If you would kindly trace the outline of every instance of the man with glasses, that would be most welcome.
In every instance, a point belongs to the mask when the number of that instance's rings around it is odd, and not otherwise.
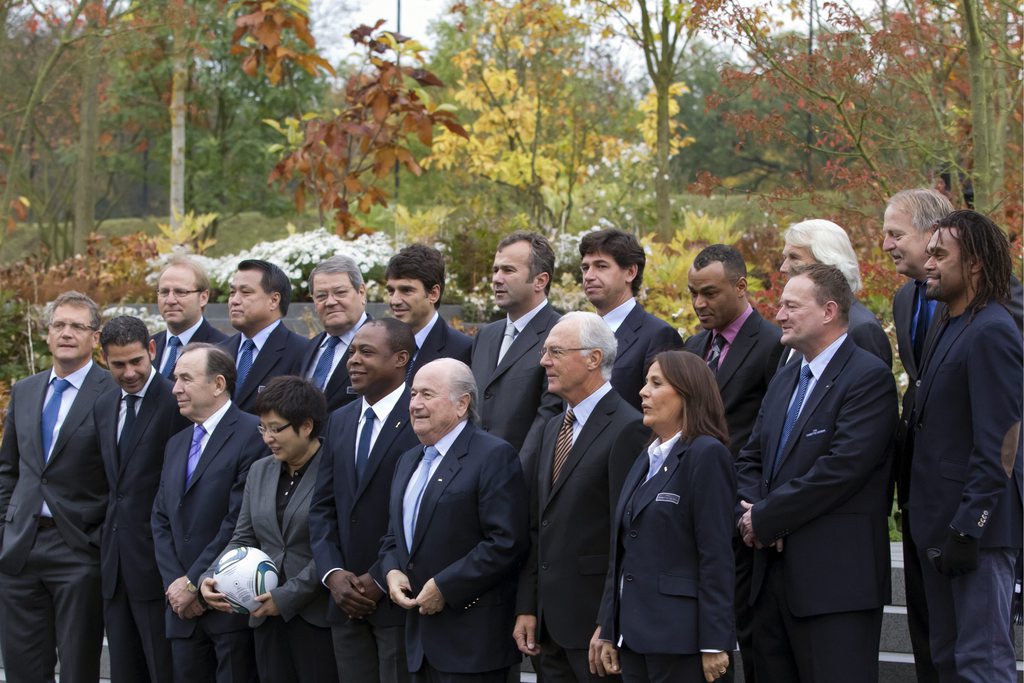
[[[100,394],[116,386],[108,373],[93,362],[92,355],[99,337],[99,308],[89,297],[74,291],[60,294],[47,309],[47,344],[53,357],[53,367],[16,383],[12,390],[0,452],[0,638],[7,681],[14,683],[52,681],[59,651],[61,680],[73,683],[98,680],[103,633],[99,549],[108,491],[92,408]]]
[[[347,256],[335,255],[315,266],[309,277],[309,287],[317,315],[324,329],[308,346],[302,364],[302,374],[324,393],[329,413],[359,397],[353,389],[346,366],[346,355],[357,331],[370,318],[366,312],[366,290],[362,275],[355,261]]]
[[[549,390],[566,402],[568,410],[548,420],[541,440],[536,479],[531,482],[531,553],[520,574],[514,639],[521,652],[540,659],[537,663],[542,679],[548,683],[597,680],[588,670],[588,648],[596,623],[607,571],[612,514],[628,472],[649,439],[649,431],[643,424],[641,414],[615,392],[610,383],[618,345],[614,334],[600,317],[590,312],[570,312],[554,325],[545,341],[541,363],[545,371]]]
[[[188,256],[175,256],[170,259],[159,276],[156,293],[159,313],[166,323],[167,329],[151,337],[156,345],[156,357],[153,364],[164,378],[172,378],[175,362],[183,347],[191,342],[219,343],[228,337],[204,319],[203,312],[209,300],[209,278],[201,266]]]

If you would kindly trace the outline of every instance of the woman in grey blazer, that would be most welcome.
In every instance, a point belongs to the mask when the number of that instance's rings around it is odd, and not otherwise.
[[[258,547],[272,558],[281,576],[278,587],[258,597],[263,604],[250,615],[250,626],[254,628],[257,670],[263,683],[336,683],[337,676],[330,630],[326,620],[328,593],[317,575],[310,545],[307,518],[321,453],[320,432],[326,419],[326,407],[323,394],[303,378],[282,375],[272,380],[258,396],[255,408],[260,418],[259,430],[272,454],[254,463],[248,472],[241,508],[232,539],[225,550],[238,547]],[[216,587],[210,568],[201,583],[201,595],[209,607],[230,613],[231,607]]]

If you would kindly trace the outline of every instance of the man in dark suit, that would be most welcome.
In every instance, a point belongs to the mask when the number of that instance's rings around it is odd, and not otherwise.
[[[860,289],[861,282],[858,259],[847,234],[843,228],[829,220],[811,219],[794,224],[784,233],[783,261],[779,271],[788,275],[793,268],[814,263],[820,263],[835,267],[842,272],[854,294]],[[857,345],[877,356],[891,368],[892,364],[892,348],[888,336],[875,315],[854,297],[848,317],[848,334]],[[782,357],[782,364],[788,363],[797,355],[794,350],[788,348]]]
[[[893,317],[900,359],[908,377],[908,385],[903,397],[901,416],[894,453],[893,475],[901,517],[907,616],[917,678],[920,683],[933,683],[939,680],[930,652],[927,603],[925,599],[921,564],[913,540],[911,520],[906,505],[908,499],[913,446],[909,438],[908,423],[912,410],[922,362],[940,326],[939,320],[946,306],[925,296],[927,248],[935,222],[952,212],[954,208],[946,196],[933,189],[922,188],[902,191],[890,198],[884,216],[883,250],[890,254],[897,272],[910,280],[897,291],[893,303]]]
[[[189,257],[181,255],[170,259],[159,276],[157,288],[157,307],[168,328],[152,336],[156,350],[156,358],[153,364],[164,377],[172,379],[175,362],[183,347],[191,342],[220,343],[228,336],[212,326],[202,315],[208,301],[210,285],[208,276],[201,266]]]
[[[99,395],[115,386],[108,373],[91,360],[98,336],[99,308],[89,297],[74,291],[59,295],[47,309],[47,344],[53,357],[53,368],[17,382],[12,389],[0,452],[0,616],[0,640],[7,682],[16,683],[45,683],[52,681],[58,653],[62,681],[76,683],[95,682],[99,676],[102,633],[100,541],[108,491],[92,409]]]
[[[230,285],[229,314],[232,326],[239,332],[218,345],[234,359],[238,379],[231,400],[241,410],[252,413],[258,393],[272,378],[283,375],[299,374],[309,341],[289,330],[281,319],[287,314],[291,295],[291,285],[286,275],[274,264],[260,260],[245,260],[240,263]]]
[[[302,364],[302,375],[323,391],[329,413],[356,399],[359,395],[352,389],[345,362],[347,351],[357,331],[369,318],[366,312],[366,289],[361,272],[353,259],[342,255],[335,255],[318,264],[309,275],[309,287],[317,315],[324,329],[308,345]]]
[[[171,644],[174,666],[174,680],[178,683],[255,681],[256,675],[252,634],[245,616],[204,610],[196,592],[201,576],[231,539],[241,504],[249,465],[268,452],[258,432],[258,418],[241,411],[230,399],[236,376],[233,361],[220,347],[195,342],[184,350],[176,364],[173,391],[182,415],[194,425],[174,435],[167,444],[158,492],[152,509],[152,528],[156,559],[163,582],[168,605],[165,615],[165,633]]]
[[[1022,412],[1022,351],[1020,334],[1007,308],[1012,260],[1008,238],[990,219],[974,211],[956,211],[938,221],[928,246],[926,297],[945,303],[941,327],[923,362],[910,422],[913,451],[908,507],[913,523],[911,530],[921,563],[929,624],[931,653],[940,681],[1007,682],[1016,680],[1014,645],[1009,626],[1015,560],[1021,548],[1024,491],[1020,431]]]
[[[164,630],[164,593],[154,553],[150,516],[158,487],[167,441],[189,423],[180,413],[169,383],[152,364],[155,344],[150,338],[145,324],[137,318],[122,315],[105,324],[99,336],[104,358],[118,389],[107,391],[95,403],[94,414],[105,470],[110,489],[100,554],[101,559],[104,618],[110,656],[110,678],[113,683],[170,683],[172,679],[171,649]]]
[[[686,340],[684,349],[704,358],[715,375],[729,428],[730,450],[735,458],[749,438],[767,388],[776,371],[783,348],[780,343],[781,332],[778,327],[765,320],[753,309],[747,298],[746,265],[740,253],[733,247],[719,244],[706,247],[695,258],[688,276],[688,285],[693,307],[704,330]],[[736,625],[746,683],[755,683],[751,626],[752,614],[748,599],[753,561],[753,552],[737,536],[733,539],[736,573]],[[732,679],[734,667],[728,667],[727,681]]]
[[[755,668],[759,679],[770,681],[857,683],[876,680],[883,605],[890,599],[887,481],[890,463],[890,447],[897,420],[897,393],[891,371],[877,358],[855,345],[847,333],[847,319],[852,293],[843,274],[832,266],[813,264],[794,271],[783,292],[777,317],[783,328],[782,341],[803,356],[778,372],[770,385],[752,435],[736,461],[740,504],[738,527],[745,543],[756,548],[750,598],[754,611]]]
[[[529,547],[527,489],[515,451],[509,444],[475,427],[469,420],[475,414],[476,386],[469,366],[453,359],[440,359],[421,368],[414,377],[410,400],[411,424],[422,445],[404,453],[397,466],[390,501],[390,529],[382,543],[379,565],[371,571],[376,581],[387,586],[391,600],[408,611],[406,625],[407,664],[415,683],[446,683],[451,682],[504,683],[510,667],[521,658],[510,635],[514,620],[516,573]]]
[[[493,266],[492,287],[497,307],[506,313],[505,319],[490,324],[480,329],[473,341],[471,366],[481,394],[481,428],[507,441],[517,450],[530,484],[541,433],[548,420],[561,411],[562,400],[548,391],[544,370],[539,364],[540,352],[548,333],[560,316],[546,300],[554,268],[554,254],[548,241],[537,233],[518,231],[504,238],[498,247]]]
[[[612,536],[611,518],[626,476],[650,436],[640,413],[622,399],[608,382],[614,366],[616,339],[604,322],[593,313],[569,312],[549,333],[541,360],[551,391],[567,402],[568,410],[548,422],[542,436],[536,479],[531,483],[531,552],[519,578],[514,638],[521,652],[538,658],[540,674],[546,683],[597,680],[588,670],[588,647],[595,628],[608,567],[609,543]]]
[[[618,344],[617,356],[611,382],[617,393],[636,409],[640,409],[639,391],[645,383],[646,372],[655,355],[664,350],[682,348],[683,343],[678,331],[660,319],[645,311],[635,298],[640,292],[646,259],[643,248],[633,235],[613,228],[587,233],[582,239],[579,246],[584,291],[588,299],[615,334]]]
[[[421,244],[414,244],[404,248],[389,260],[385,275],[389,306],[394,317],[409,325],[413,332],[416,344],[416,349],[407,374],[407,381],[424,365],[438,358],[453,358],[467,364],[471,363],[471,352],[472,340],[466,335],[450,327],[437,311],[440,305],[445,285],[445,267],[443,255],[435,249]]]
[[[388,508],[395,468],[401,455],[419,443],[410,425],[408,396],[404,379],[415,344],[408,325],[392,318],[368,321],[357,333],[350,347],[348,367],[353,387],[362,398],[333,413],[325,439],[325,454],[319,471],[309,516],[311,542],[318,575],[332,594],[328,615],[331,626],[339,680],[355,683],[402,683],[410,680],[405,661],[405,612],[390,601],[368,572],[377,563],[380,540],[388,531]]]

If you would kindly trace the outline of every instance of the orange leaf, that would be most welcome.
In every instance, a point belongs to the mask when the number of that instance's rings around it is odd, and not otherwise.
[[[387,116],[389,108],[389,100],[387,94],[383,92],[381,92],[374,98],[372,106],[374,120],[379,123],[383,122]]]

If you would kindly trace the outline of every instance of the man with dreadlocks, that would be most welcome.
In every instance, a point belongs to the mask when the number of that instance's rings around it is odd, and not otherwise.
[[[914,521],[912,533],[921,561],[929,621],[931,652],[941,682],[1009,683],[1015,680],[1014,650],[1009,628],[1014,562],[1022,540],[1022,463],[1020,429],[1022,414],[1022,338],[1007,308],[1012,263],[1007,235],[989,219],[975,211],[955,211],[937,222],[927,248],[929,257],[925,265],[927,297],[947,304],[936,339],[924,357],[909,424],[914,434],[909,507]]]

